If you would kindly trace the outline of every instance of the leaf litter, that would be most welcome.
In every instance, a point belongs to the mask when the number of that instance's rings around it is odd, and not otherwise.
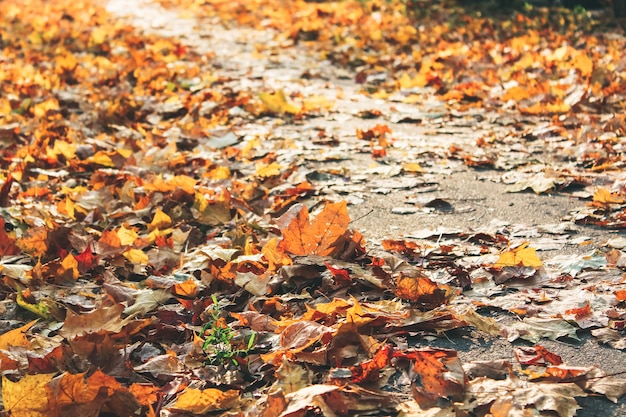
[[[392,194],[435,190],[443,176],[467,169],[503,172],[497,181],[511,185],[507,191],[577,193],[584,202],[570,217],[573,223],[620,229],[625,201],[620,148],[623,135],[623,39],[581,30],[593,23],[565,13],[562,31],[549,30],[549,15],[539,10],[500,21],[464,13],[451,4],[434,2],[428,20],[404,11],[402,2],[292,2],[275,7],[272,0],[238,3],[161,0],[173,13],[146,2],[140,11],[162,17],[142,32],[88,2],[27,0],[21,6],[0,2],[3,86],[0,101],[0,243],[2,288],[0,349],[3,409],[12,416],[53,415],[378,415],[577,415],[579,398],[599,394],[616,403],[626,390],[626,380],[591,366],[571,367],[541,344],[551,340],[573,343],[588,334],[617,349],[624,349],[623,248],[614,247],[550,258],[553,245],[575,248],[588,239],[576,240],[574,227],[497,224],[479,229],[414,230],[372,246],[352,227],[348,208]],[[429,341],[472,329],[485,338],[524,339],[535,346],[515,353],[516,361],[462,361],[458,350],[429,346]],[[175,17],[181,9],[208,22],[237,22],[241,32],[206,32],[220,40],[211,52],[190,17]],[[433,216],[455,213],[448,199],[431,198],[411,205]],[[257,36],[236,49],[229,34]],[[417,212],[395,209],[388,214],[411,215]]]

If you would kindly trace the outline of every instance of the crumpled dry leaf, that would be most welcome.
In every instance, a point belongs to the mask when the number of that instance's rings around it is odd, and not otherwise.
[[[475,404],[464,403],[472,409],[477,405],[490,405],[490,412],[495,417],[522,417],[534,412],[552,411],[561,417],[572,417],[576,415],[576,411],[580,408],[574,397],[582,397],[586,396],[585,392],[577,385],[573,383],[532,383],[516,379],[495,380],[481,377],[470,381],[468,389]]]

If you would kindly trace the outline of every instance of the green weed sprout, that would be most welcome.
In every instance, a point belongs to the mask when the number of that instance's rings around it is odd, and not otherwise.
[[[237,332],[231,328],[221,316],[221,312],[216,295],[212,295],[213,304],[209,312],[210,318],[203,326],[201,336],[204,339],[202,348],[208,357],[207,363],[211,365],[221,365],[230,362],[237,367],[239,364],[237,358],[245,357],[254,346],[256,339],[256,333],[253,332],[246,343],[244,348],[235,347],[233,342],[237,335]]]

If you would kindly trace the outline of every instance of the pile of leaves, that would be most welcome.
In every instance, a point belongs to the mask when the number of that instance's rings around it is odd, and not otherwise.
[[[540,339],[578,338],[578,332],[591,328],[596,336],[620,349],[626,347],[622,331],[626,318],[626,285],[621,282],[624,253],[619,250],[544,265],[528,242],[506,227],[469,233],[455,231],[382,242],[384,251],[368,251],[362,234],[351,229],[346,201],[307,198],[319,192],[309,180],[293,182],[299,162],[285,159],[260,137],[238,137],[234,128],[265,115],[289,122],[318,114],[320,106],[295,104],[282,92],[235,90],[207,64],[207,59],[178,41],[138,32],[87,0],[25,0],[19,5],[0,1],[0,257],[0,361],[3,409],[10,416],[187,415],[219,414],[257,416],[388,414],[415,416],[427,409],[440,415],[509,415],[545,412],[572,417],[579,407],[574,397],[601,394],[614,401],[626,392],[626,381],[592,368],[572,368],[539,344]],[[407,22],[390,30],[405,15],[397,11],[378,13],[353,2],[291,3],[294,20],[277,27],[290,39],[333,44],[334,62],[367,63],[355,76],[380,97],[396,91],[414,101],[413,88],[429,87],[460,108],[491,102],[484,85],[500,88],[494,77],[479,84],[458,80],[469,61],[448,66],[446,49],[477,44],[459,32],[438,32],[441,42],[429,43],[439,25],[424,31]],[[566,66],[554,65],[555,76],[522,99],[519,111],[557,114],[603,97],[620,97],[623,70],[610,55],[599,84],[577,48],[566,46],[545,56],[542,65],[566,61]],[[489,336],[529,340],[533,345],[515,350],[516,363],[501,361],[462,363],[456,351],[428,346],[429,338],[472,327]],[[535,83],[530,64],[545,41],[530,30],[518,44],[494,47],[493,64],[518,82]],[[383,156],[391,130],[381,126],[357,133],[371,145],[373,157]],[[431,63],[409,69],[392,82],[376,75],[380,65],[404,66],[418,58]],[[594,208],[621,207],[622,195],[610,192],[593,197]],[[403,48],[420,38],[425,51],[408,50],[385,63],[383,47]],[[231,13],[243,23],[261,22],[239,5]],[[269,22],[281,22],[286,11],[250,2],[256,9],[277,13]],[[578,77],[586,77],[588,90],[574,101]],[[504,326],[489,315],[495,310],[511,321]],[[565,73],[573,75],[569,85],[555,81]],[[358,29],[377,21],[381,31]],[[615,132],[618,118],[602,122]],[[339,18],[332,31],[321,25]],[[504,56],[522,67],[503,65]],[[507,102],[506,94],[492,100]]]

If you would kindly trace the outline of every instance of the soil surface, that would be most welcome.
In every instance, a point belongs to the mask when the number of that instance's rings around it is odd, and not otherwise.
[[[461,158],[455,158],[450,149],[455,147],[480,155],[486,151],[476,145],[479,138],[487,138],[497,144],[488,151],[498,153],[499,160],[507,159],[512,166],[535,159],[541,164],[559,164],[558,149],[541,141],[525,143],[516,148],[507,135],[514,129],[532,131],[546,125],[546,120],[501,112],[456,114],[435,100],[409,105],[394,99],[379,100],[361,94],[362,86],[354,82],[354,75],[335,67],[304,46],[277,43],[274,32],[227,26],[216,20],[187,16],[179,10],[165,9],[153,2],[137,0],[108,0],[107,9],[145,32],[175,37],[197,52],[207,56],[207,69],[242,90],[281,89],[287,93],[316,94],[333,101],[333,109],[318,117],[295,122],[269,118],[239,125],[235,133],[244,139],[260,135],[267,138],[263,145],[279,154],[279,163],[299,165],[297,175],[314,182],[327,200],[348,200],[353,228],[364,234],[370,250],[379,250],[383,239],[426,239],[434,244],[463,234],[507,228],[511,236],[526,240],[540,251],[539,256],[544,261],[564,255],[581,256],[597,249],[602,253],[610,249],[606,243],[620,236],[619,232],[574,224],[571,220],[572,212],[585,207],[584,189],[549,193],[509,192],[511,184],[519,182],[518,173],[504,166],[500,169],[468,167]],[[574,366],[597,366],[609,373],[626,373],[626,352],[600,344],[588,331],[580,331],[580,340],[542,340],[541,344],[561,356],[566,364]],[[501,337],[491,337],[476,331],[456,330],[439,339],[412,341],[417,345],[431,344],[459,350],[463,361],[495,359],[514,360],[512,347],[533,345],[519,339],[512,343]],[[356,137],[355,129],[367,129],[383,123],[391,129],[394,142],[385,158],[373,159],[368,145]],[[626,416],[626,402],[612,403],[602,397],[581,398],[578,416]],[[402,163],[418,162],[423,172],[399,172]],[[617,174],[608,174],[594,178],[595,185],[610,185]],[[380,110],[380,117],[369,119],[361,117],[364,111]],[[317,144],[316,138],[332,140],[336,143],[331,149]],[[312,199],[306,203],[313,207],[320,199]],[[285,143],[296,143],[293,148],[285,147]],[[303,79],[305,73],[314,76]]]

